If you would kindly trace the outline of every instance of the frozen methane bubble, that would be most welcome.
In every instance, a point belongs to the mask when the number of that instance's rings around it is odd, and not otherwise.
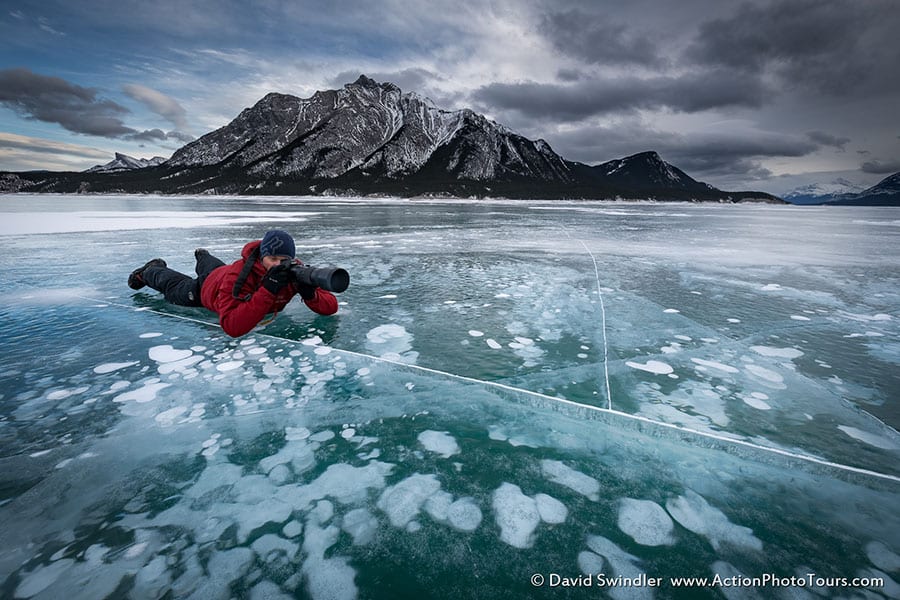
[[[534,532],[541,520],[536,501],[532,498],[525,495],[517,485],[504,482],[493,494],[492,505],[497,523],[501,529],[500,537],[502,541],[516,548],[530,548],[534,542]]]
[[[762,550],[762,542],[754,536],[751,529],[731,523],[726,515],[716,508],[708,504],[704,498],[692,490],[688,489],[685,494],[674,499],[667,501],[666,508],[671,516],[680,524],[688,530],[705,537],[709,540],[714,549],[718,550],[723,542],[735,546],[745,547],[756,550]]]
[[[604,557],[608,561],[614,576],[633,579],[639,578],[645,572],[638,566],[640,559],[626,552],[609,539],[595,535],[588,535],[587,544],[590,550],[597,555]],[[615,600],[649,599],[653,598],[652,588],[646,587],[615,587],[610,589],[610,596]],[[589,557],[584,557],[588,562],[595,562]]]
[[[427,430],[420,433],[417,439],[428,451],[438,454],[445,458],[460,453],[460,449],[455,439],[447,432],[442,432]]]
[[[52,563],[46,566],[40,566],[30,573],[26,573],[13,594],[15,598],[27,598],[36,595],[51,585],[73,566],[75,561],[71,559],[64,559]]]
[[[867,544],[865,547],[866,554],[873,565],[885,571],[891,572],[900,571],[900,557],[883,543],[878,541],[874,541]]]
[[[378,523],[375,517],[365,508],[358,508],[350,511],[344,515],[342,522],[342,529],[346,532],[351,535],[354,545],[365,545],[369,543],[373,540],[378,528]]]
[[[670,517],[660,505],[648,500],[640,500],[629,498],[622,498],[619,503],[618,525],[620,529],[634,539],[637,543],[648,546],[674,545],[675,541],[673,534],[674,530],[674,525]]]
[[[794,348],[785,348],[762,346],[751,346],[749,349],[763,356],[780,358],[793,359],[802,356],[804,353],[798,349]]]
[[[900,445],[889,438],[848,426],[841,425],[837,428],[849,436],[857,440],[872,446],[888,450],[894,450],[900,448]]]
[[[565,522],[568,515],[568,510],[564,504],[558,500],[546,494],[540,493],[534,496],[537,508],[541,518],[544,522],[551,524],[559,524]]]
[[[724,372],[729,373],[738,373],[740,369],[718,362],[712,361],[696,358],[691,358],[692,362],[705,367],[710,368]]]
[[[600,484],[597,480],[571,468],[559,461],[546,459],[541,461],[542,474],[551,481],[569,488],[576,492],[585,496],[594,501],[599,501]]]
[[[434,474],[423,475],[417,473],[384,490],[377,503],[378,508],[385,512],[393,525],[397,527],[405,527],[418,515],[422,506],[430,496],[439,491],[441,485]]]
[[[476,530],[481,522],[483,517],[482,512],[473,499],[468,498],[462,498],[452,503],[447,510],[447,520],[451,526],[458,531],[468,532]]]
[[[626,361],[626,365],[633,368],[655,374],[664,375],[670,374],[674,372],[674,369],[666,363],[659,361],[651,360],[646,363],[640,363],[632,361]]]
[[[104,374],[112,372],[131,366],[138,364],[138,361],[130,361],[132,362],[109,363],[102,364],[97,366],[92,371],[97,374]]]
[[[160,345],[149,348],[149,358],[159,363],[165,363],[179,361],[192,356],[193,352],[188,349],[177,350],[170,345]]]

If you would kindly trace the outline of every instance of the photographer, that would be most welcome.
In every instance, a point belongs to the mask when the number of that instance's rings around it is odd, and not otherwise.
[[[286,306],[297,293],[312,311],[322,315],[332,315],[338,311],[337,299],[332,293],[297,275],[305,271],[299,268],[303,263],[295,258],[295,244],[291,236],[282,230],[270,230],[259,240],[247,243],[243,248],[241,259],[228,265],[201,248],[195,251],[197,277],[193,278],[167,267],[166,262],[157,257],[129,274],[128,287],[137,290],[147,286],[163,293],[166,300],[174,305],[204,307],[217,313],[223,330],[230,336],[238,337],[247,333],[263,321],[267,314],[273,313],[272,318]],[[349,281],[345,271],[338,269],[345,277],[344,285],[335,291],[343,291]]]

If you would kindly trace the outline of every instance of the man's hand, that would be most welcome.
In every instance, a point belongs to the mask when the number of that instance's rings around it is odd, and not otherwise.
[[[262,281],[262,286],[274,295],[277,295],[284,287],[288,285],[290,280],[289,267],[287,264],[279,264],[269,269]]]
[[[297,289],[300,296],[305,300],[313,300],[316,296],[316,286],[311,285],[302,283],[296,283],[295,286]]]

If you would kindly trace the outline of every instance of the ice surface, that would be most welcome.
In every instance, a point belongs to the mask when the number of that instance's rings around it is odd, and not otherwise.
[[[873,208],[794,210],[785,207],[477,201],[274,198],[9,197],[0,208],[2,214],[68,214],[67,234],[42,235],[43,225],[3,233],[0,315],[5,325],[0,372],[0,596],[37,598],[204,597],[531,597],[533,572],[668,576],[807,572],[897,577],[900,393],[897,304],[900,254],[893,210]],[[320,317],[295,301],[270,324],[236,340],[225,336],[208,310],[169,306],[155,291],[127,289],[127,272],[159,253],[183,273],[194,270],[193,249],[202,246],[231,261],[246,241],[304,212],[297,255],[313,264],[345,266],[354,276],[335,317]],[[766,598],[772,590],[693,589],[690,598],[742,593]],[[651,596],[648,589],[589,590],[616,598]],[[883,590],[828,590],[834,596],[893,594],[892,582]]]

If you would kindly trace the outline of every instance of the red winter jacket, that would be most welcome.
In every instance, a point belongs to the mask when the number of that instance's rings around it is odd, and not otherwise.
[[[298,292],[293,283],[285,287],[275,295],[260,285],[266,273],[265,267],[257,260],[241,290],[241,298],[251,294],[250,299],[246,301],[233,297],[233,288],[246,261],[260,245],[260,239],[246,244],[242,251],[242,259],[231,264],[219,267],[212,271],[204,281],[201,288],[201,301],[204,307],[217,313],[222,327],[226,334],[233,337],[239,337],[249,332],[261,322],[267,314],[280,312]],[[333,294],[320,288],[315,288],[315,298],[303,302],[313,311],[322,315],[330,315],[336,313],[338,309],[337,299]]]

